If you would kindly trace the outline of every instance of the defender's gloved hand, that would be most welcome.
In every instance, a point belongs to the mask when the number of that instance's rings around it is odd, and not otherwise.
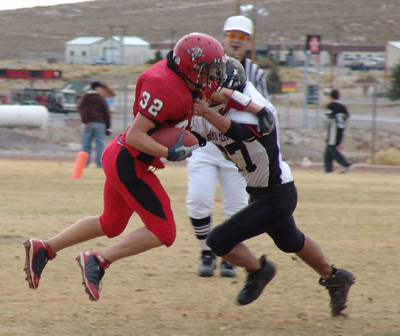
[[[275,120],[274,116],[271,111],[270,111],[265,107],[263,107],[256,115],[259,121],[260,130],[262,134],[267,135],[271,133],[274,130],[275,126]]]
[[[168,148],[168,153],[167,160],[172,161],[179,161],[183,160],[192,155],[192,151],[199,147],[199,144],[194,145],[189,147],[184,146],[183,143],[183,134],[180,134],[178,138],[176,143],[170,148]]]

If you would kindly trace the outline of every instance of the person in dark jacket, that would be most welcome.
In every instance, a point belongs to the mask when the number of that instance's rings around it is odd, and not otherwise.
[[[84,96],[79,106],[78,110],[81,116],[82,123],[85,125],[82,140],[82,151],[88,153],[89,157],[86,166],[88,166],[91,160],[91,149],[92,141],[94,138],[96,145],[96,155],[95,160],[97,168],[102,168],[101,159],[104,148],[104,137],[111,134],[111,119],[108,104],[103,96],[106,85],[98,81],[96,81],[91,84],[91,89]]]
[[[324,155],[324,164],[326,173],[333,173],[333,161],[336,160],[343,168],[341,173],[346,173],[354,167],[340,152],[337,147],[341,144],[346,126],[346,120],[350,117],[349,113],[344,105],[338,102],[340,95],[339,90],[333,89],[330,94],[331,102],[327,105],[327,109],[325,115],[327,118],[326,122],[327,126],[327,143]]]

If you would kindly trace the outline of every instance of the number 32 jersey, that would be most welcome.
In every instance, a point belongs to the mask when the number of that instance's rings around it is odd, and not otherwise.
[[[183,122],[188,126],[189,124],[188,118],[192,115],[190,113],[193,102],[193,97],[192,92],[181,77],[167,65],[167,61],[164,60],[157,63],[147,70],[139,77],[136,85],[135,100],[133,108],[134,115],[140,113],[153,121],[157,126],[164,127],[171,127]]]
[[[170,56],[165,60],[159,61],[139,76],[136,86],[135,97],[135,101],[133,107],[133,115],[135,116],[140,113],[153,121],[156,126],[148,133],[150,135],[159,129],[167,127],[187,128],[190,123],[193,100],[193,93],[181,77],[175,72],[173,62]],[[128,145],[125,140],[126,132],[121,136],[121,142],[128,150],[132,156],[141,161],[158,168],[164,168],[159,159],[141,152],[132,146]]]
[[[243,93],[258,105],[267,107],[273,113],[276,120],[275,130],[270,134],[266,135],[262,135],[256,132],[258,124],[258,120],[256,116],[246,112],[231,109],[224,115],[234,123],[237,123],[239,127],[234,128],[239,130],[241,128],[247,129],[252,128],[254,132],[243,132],[251,135],[241,140],[235,140],[223,134],[206,120],[198,116],[194,116],[191,130],[196,132],[207,140],[213,142],[221,151],[225,158],[233,162],[244,177],[248,186],[258,188],[287,183],[293,181],[290,168],[282,159],[279,141],[279,125],[275,108],[256,90],[252,84],[248,82],[246,88]]]

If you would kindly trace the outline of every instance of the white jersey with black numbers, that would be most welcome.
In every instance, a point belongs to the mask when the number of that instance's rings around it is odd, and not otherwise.
[[[269,102],[256,90],[252,84],[248,82],[243,94],[247,96],[260,106],[264,106],[272,112],[276,120],[275,130],[271,134],[260,137],[255,136],[245,140],[237,141],[229,138],[220,132],[212,125],[207,121],[201,117],[195,116],[193,120],[192,130],[198,133],[208,141],[213,142],[220,150],[225,158],[233,162],[244,177],[248,186],[258,188],[287,183],[293,181],[293,179],[290,168],[282,159],[279,141],[279,123],[277,117],[277,113],[273,105]],[[258,120],[256,116],[247,112],[230,109],[224,116],[239,124],[258,125]]]

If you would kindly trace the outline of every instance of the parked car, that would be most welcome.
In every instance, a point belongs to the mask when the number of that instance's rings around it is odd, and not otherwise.
[[[21,105],[41,105],[40,103],[34,100],[27,100],[23,101],[20,103],[18,104]]]
[[[92,65],[107,65],[112,64],[114,63],[110,60],[106,58],[102,57],[92,57],[90,63]]]
[[[370,66],[362,62],[357,62],[359,63],[353,63],[350,67],[351,70],[359,70],[364,71],[368,71],[372,68]]]
[[[371,68],[373,69],[380,70],[384,70],[385,64],[385,60],[373,60],[375,61],[371,64]]]
[[[383,70],[385,65],[385,59],[383,58],[372,58],[370,59],[359,59],[358,61],[354,61],[350,66],[351,71],[352,70],[362,70],[366,71],[373,70]]]

